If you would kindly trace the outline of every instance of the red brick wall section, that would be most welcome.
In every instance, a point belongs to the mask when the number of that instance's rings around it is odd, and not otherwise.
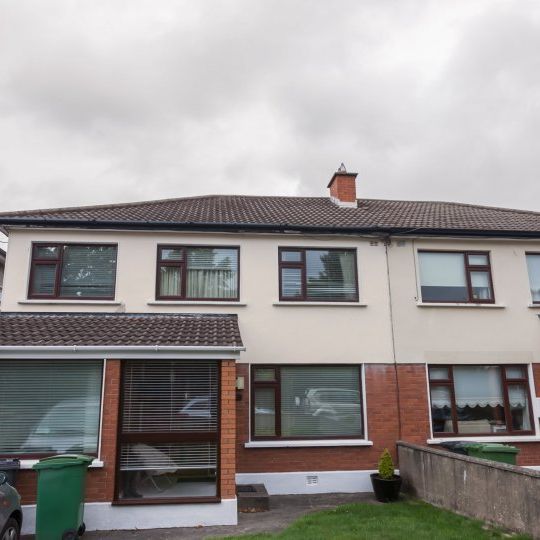
[[[421,444],[425,444],[430,435],[429,414],[429,404],[427,390],[426,368],[424,364],[402,364],[397,367],[398,374],[399,400],[401,424],[401,437],[404,441]]]
[[[103,418],[101,448],[101,459],[105,465],[100,469],[90,469],[87,477],[86,494],[85,501],[90,502],[112,501],[114,490],[114,474],[116,454],[116,439],[118,415],[118,406],[120,379],[120,360],[107,360],[106,365],[104,398],[103,409]],[[23,504],[35,504],[36,496],[37,473],[32,470],[24,470],[19,473],[16,487],[21,495]]]
[[[249,440],[249,399],[248,376],[249,368],[248,364],[237,364],[237,375],[244,376],[246,389],[240,392],[242,399],[237,402],[237,472],[269,472],[345,470],[376,469],[380,454],[385,448],[389,448],[395,456],[395,442],[398,438],[398,423],[396,401],[396,379],[393,365],[383,364],[378,365],[374,364],[366,365],[365,372],[368,409],[368,437],[374,444],[370,447],[332,447],[310,448],[268,448],[246,449],[243,444]]]
[[[235,363],[232,359],[221,362],[221,438],[220,461],[220,491],[222,499],[231,499],[236,497],[235,483],[236,465],[235,467],[236,411],[235,389],[236,385],[236,372]]]

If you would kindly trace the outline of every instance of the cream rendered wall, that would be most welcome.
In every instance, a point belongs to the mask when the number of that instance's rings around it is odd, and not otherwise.
[[[96,231],[19,229],[11,230],[2,311],[57,311],[237,313],[241,331],[247,351],[241,355],[242,361],[257,363],[348,363],[373,362],[387,363],[393,360],[385,248],[382,243],[372,247],[369,240],[349,237],[318,237],[274,235],[206,234],[189,233]],[[70,242],[118,242],[116,304],[77,303],[26,303],[28,285],[31,241]],[[240,302],[246,305],[171,305],[155,304],[155,288],[157,247],[159,243],[234,245],[240,245]],[[278,299],[278,246],[355,247],[358,251],[358,264],[360,299],[367,306],[275,306]]]
[[[540,241],[500,240],[404,239],[399,246],[395,237],[388,251],[396,354],[397,361],[407,363],[419,362],[436,363],[519,363],[540,362],[540,306],[531,309],[531,299],[525,255],[527,251],[540,251]],[[417,275],[417,253],[418,249],[449,250],[484,250],[490,252],[496,305],[501,307],[421,307],[416,304],[421,299]]]

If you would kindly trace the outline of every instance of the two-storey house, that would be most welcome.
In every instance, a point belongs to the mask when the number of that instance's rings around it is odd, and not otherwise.
[[[0,224],[9,238],[0,327],[0,456],[20,458],[24,470],[41,457],[60,452],[84,452],[95,457],[88,476],[86,522],[93,529],[163,527],[236,523],[236,483],[263,482],[271,494],[370,491],[370,476],[384,447],[394,451],[398,439],[433,445],[454,439],[510,441],[520,448],[519,464],[540,467],[540,218],[540,213],[450,203],[371,200],[356,197],[356,175],[339,169],[331,178],[327,197],[205,196],[126,204],[16,212],[0,215]],[[36,473],[22,470],[18,482],[31,529]]]

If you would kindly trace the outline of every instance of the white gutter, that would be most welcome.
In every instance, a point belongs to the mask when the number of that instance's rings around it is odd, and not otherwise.
[[[64,357],[87,358],[148,358],[157,357],[161,358],[198,357],[217,359],[238,359],[240,352],[245,351],[244,346],[163,346],[159,345],[145,346],[88,346],[74,345],[72,346],[0,346],[0,358],[51,358]]]

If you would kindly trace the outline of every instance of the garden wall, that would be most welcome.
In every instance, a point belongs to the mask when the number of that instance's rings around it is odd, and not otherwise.
[[[435,505],[452,510],[458,513],[483,520],[508,529],[530,534],[535,538],[540,538],[540,471],[465,456],[400,441],[398,445],[399,467],[403,482],[404,491]]]

